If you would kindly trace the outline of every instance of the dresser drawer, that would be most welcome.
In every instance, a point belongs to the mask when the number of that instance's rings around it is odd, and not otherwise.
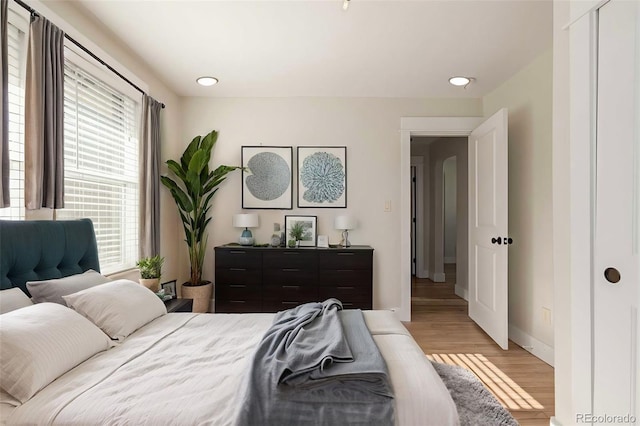
[[[372,295],[370,288],[362,288],[354,286],[335,286],[333,287],[319,287],[319,300],[322,301],[331,298],[335,298],[341,301],[345,309],[354,308],[367,309],[371,309]]]
[[[345,269],[341,270],[320,270],[318,273],[318,286],[353,286],[370,288],[372,284],[372,271],[369,269]]]
[[[323,251],[318,253],[318,266],[320,270],[331,269],[372,269],[372,252],[369,251],[341,249],[339,250]]]
[[[291,249],[286,249],[284,250],[278,250],[273,252],[265,251],[263,255],[263,263],[265,268],[272,268],[276,269],[287,268],[293,268],[315,270],[317,267],[317,257],[315,251],[310,251]]]
[[[216,268],[251,268],[260,269],[262,266],[262,256],[260,252],[252,251],[246,249],[238,248],[239,249],[216,250],[215,257],[215,264]]]
[[[261,301],[261,287],[259,286],[242,284],[226,284],[228,283],[220,284],[220,283],[215,286],[215,299],[218,300],[244,300],[242,301],[254,300]]]
[[[272,285],[285,284],[300,285],[315,286],[317,282],[317,275],[315,270],[302,269],[298,268],[283,268],[279,269],[265,269],[263,272],[263,285]]]
[[[238,284],[259,285],[262,281],[262,271],[259,269],[250,269],[237,267],[235,268],[216,268],[216,284]]]
[[[286,299],[288,300],[268,301],[263,302],[263,312],[277,312],[293,308],[301,304],[316,301],[314,300],[304,300],[302,299],[296,300]]]
[[[261,301],[227,300],[229,301],[218,301],[216,298],[215,305],[215,313],[255,313],[262,312],[262,305]]]
[[[265,303],[281,301],[302,301],[299,303],[303,303],[313,301],[318,301],[318,292],[317,287],[305,285],[272,284],[264,286],[263,299]]]

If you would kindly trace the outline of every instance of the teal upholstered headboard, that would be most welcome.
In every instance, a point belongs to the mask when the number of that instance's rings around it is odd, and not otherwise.
[[[27,295],[26,282],[31,281],[64,277],[84,272],[89,269],[100,271],[96,240],[93,225],[90,219],[65,221],[0,221],[0,290],[19,286]]]

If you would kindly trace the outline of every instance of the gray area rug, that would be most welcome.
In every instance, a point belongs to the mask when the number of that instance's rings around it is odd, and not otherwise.
[[[462,367],[443,364],[432,361],[433,366],[442,379],[450,393],[458,411],[461,426],[518,426],[517,422],[513,417],[482,384],[475,375]]]

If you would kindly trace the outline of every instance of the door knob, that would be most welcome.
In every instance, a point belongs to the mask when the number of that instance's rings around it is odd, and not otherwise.
[[[610,267],[605,269],[604,274],[605,279],[609,282],[614,284],[619,282],[621,278],[621,275],[619,271],[615,268]]]
[[[502,238],[500,237],[495,238],[495,237],[491,239],[492,244],[496,244],[501,245],[502,243]]]

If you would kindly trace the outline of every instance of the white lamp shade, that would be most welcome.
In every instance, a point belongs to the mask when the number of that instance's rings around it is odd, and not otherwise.
[[[243,228],[250,228],[259,226],[259,218],[257,214],[235,214],[233,217],[233,226]]]
[[[339,216],[335,217],[334,224],[334,228],[340,230],[349,230],[357,228],[357,220],[351,216],[342,215],[344,216]]]

